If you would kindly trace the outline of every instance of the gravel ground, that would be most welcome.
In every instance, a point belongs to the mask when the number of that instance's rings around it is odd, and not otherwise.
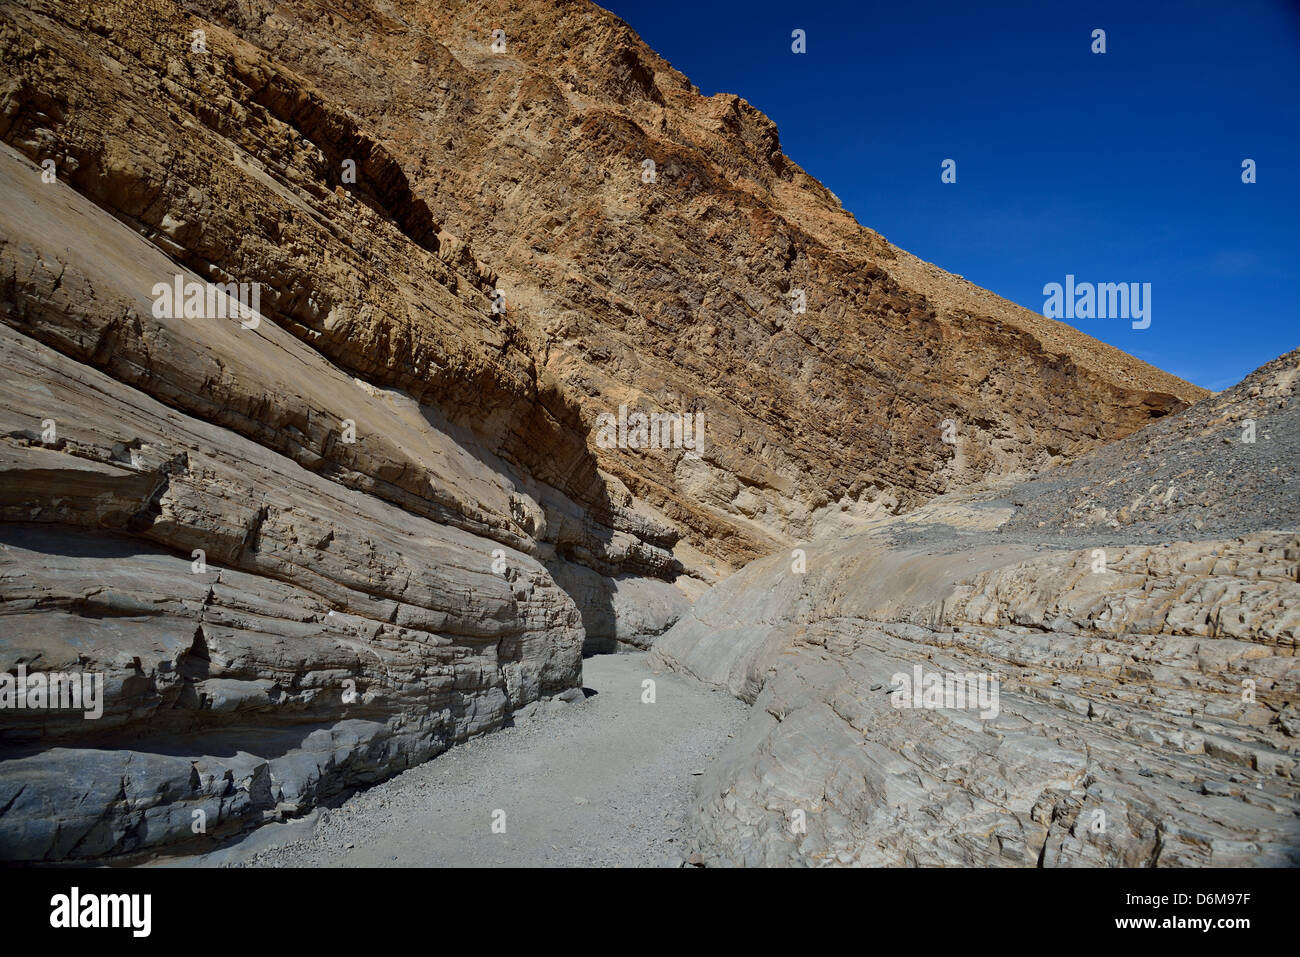
[[[687,821],[700,773],[743,723],[749,708],[738,700],[671,673],[651,672],[644,653],[596,656],[583,662],[587,699],[574,704],[552,703],[522,724],[483,736],[352,797],[338,808],[318,810],[297,821],[263,826],[225,849],[198,856],[155,861],[153,866],[362,866],[425,867],[452,866],[681,866],[690,853]],[[642,704],[642,681],[655,680],[656,704]],[[493,811],[505,811],[505,833],[492,833]]]
[[[1181,413],[1155,423],[1122,440],[1097,449],[1073,463],[1044,473],[1014,490],[1010,498],[1017,512],[1002,530],[1003,538],[1022,533],[1045,533],[1065,538],[1096,530],[1125,541],[1159,542],[1236,536],[1262,530],[1293,528],[1300,516],[1300,484],[1295,473],[1300,448],[1300,353],[1298,349],[1262,367],[1232,389],[1205,399]],[[1247,420],[1255,424],[1254,442],[1242,441]]]
[[[894,546],[960,550],[975,544],[1021,543],[1050,548],[1078,548],[1109,545],[1228,539],[1259,531],[1300,527],[1300,484],[1296,464],[1300,459],[1300,349],[1262,366],[1236,386],[1124,438],[1024,482],[977,494],[956,495],[973,509],[1010,510],[1010,518],[995,531],[958,532],[943,524],[895,523],[887,531]],[[1246,421],[1255,423],[1254,442],[1244,442]]]

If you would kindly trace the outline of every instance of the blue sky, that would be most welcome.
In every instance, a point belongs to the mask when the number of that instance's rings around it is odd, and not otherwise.
[[[727,0],[606,0],[602,2],[705,93],[735,92],[776,120],[784,152],[830,188],[856,217],[891,242],[1040,313],[1050,281],[1151,283],[1151,326],[1137,331],[1124,319],[1075,319],[1073,326],[1206,388],[1223,389],[1300,342],[1300,1],[1290,0],[1076,3],[1060,0],[1003,3]],[[1243,185],[1241,163],[1248,157],[1257,163],[1257,183]],[[791,32],[806,30],[807,54],[791,53]],[[941,183],[941,162],[955,159],[957,183]],[[1092,54],[1092,30],[1106,30],[1106,54]]]

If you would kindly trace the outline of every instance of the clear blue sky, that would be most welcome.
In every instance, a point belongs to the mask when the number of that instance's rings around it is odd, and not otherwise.
[[[967,2],[910,0],[791,3],[772,0],[603,0],[705,94],[735,92],[776,120],[785,153],[829,187],[858,219],[897,245],[1038,312],[1044,309],[1043,285],[1074,275],[1079,282],[1151,282],[1151,327],[1136,331],[1123,319],[1075,319],[1077,328],[1191,381],[1217,391],[1300,341],[1300,0],[1182,0]],[[1241,163],[1248,157],[1257,162],[1257,183],[1242,184]],[[794,28],[807,31],[807,54],[790,52]],[[957,183],[940,183],[941,162],[956,160]],[[1093,29],[1106,30],[1106,54],[1091,53]]]

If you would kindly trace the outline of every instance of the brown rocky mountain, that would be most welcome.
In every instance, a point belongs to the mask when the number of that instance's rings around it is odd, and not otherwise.
[[[774,124],[736,96],[703,97],[617,18],[588,3],[252,2],[125,0],[89,4],[5,0],[0,14],[0,347],[4,352],[0,667],[105,673],[104,717],[4,714],[0,850],[11,860],[127,854],[191,838],[193,811],[204,810],[212,835],[289,813],[437,754],[542,699],[580,694],[581,648],[650,644],[709,586],[749,562],[812,539],[875,528],[938,497],[1023,477],[1119,439],[1202,398],[1204,391],[914,258],[863,227],[782,151]],[[603,448],[600,416],[703,413],[704,433],[696,448]],[[221,317],[180,303],[207,282],[256,284],[257,316]]]

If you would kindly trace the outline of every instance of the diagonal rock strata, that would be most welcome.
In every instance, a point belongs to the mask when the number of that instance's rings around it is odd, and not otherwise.
[[[702,782],[697,817],[709,861],[731,865],[1280,866],[1300,864],[1300,669],[1295,660],[1300,617],[1300,504],[1296,484],[1269,464],[1286,462],[1297,434],[1297,351],[1257,371],[1239,386],[1123,440],[1010,489],[941,498],[868,531],[806,546],[806,573],[781,554],[756,562],[709,592],[654,645],[653,658],[753,702],[751,722]],[[1155,497],[1156,508],[1132,508],[1124,521],[1060,505],[1089,496],[1127,497],[1174,472],[1186,494]],[[937,696],[927,704],[910,690],[915,672],[997,682],[996,707]],[[1193,525],[1244,529],[1241,537],[1140,543]],[[1252,414],[1268,437],[1224,451],[1223,438],[1240,443],[1240,422]]]
[[[736,95],[705,97],[614,17],[588,3],[264,2],[116,0],[93,4],[16,0],[0,7],[0,345],[7,377],[0,385],[0,662],[12,674],[21,666],[103,672],[105,716],[6,711],[0,722],[0,855],[10,860],[64,860],[149,853],[306,809],[504,724],[542,699],[578,693],[582,651],[681,644],[689,602],[718,580],[754,583],[764,559],[811,537],[885,527],[905,538],[958,513],[988,524],[1016,503],[952,493],[1070,460],[1183,409],[1203,391],[918,260],[862,226],[782,151],[776,125]],[[604,448],[592,438],[600,416],[620,409],[704,415],[702,449]],[[892,557],[900,588],[889,605],[833,613],[880,623],[943,603],[959,584],[938,559]],[[160,309],[155,290],[178,282],[256,284],[257,323]],[[682,648],[674,662],[751,696],[778,687],[748,660],[749,623],[715,636],[711,663]],[[1009,531],[965,571],[996,574],[1034,543]],[[779,605],[761,603],[767,656],[785,652],[787,618]],[[1074,783],[1073,754],[1035,764]],[[935,441],[947,419],[961,423],[961,444]],[[489,47],[498,25],[510,38],[504,54]]]

